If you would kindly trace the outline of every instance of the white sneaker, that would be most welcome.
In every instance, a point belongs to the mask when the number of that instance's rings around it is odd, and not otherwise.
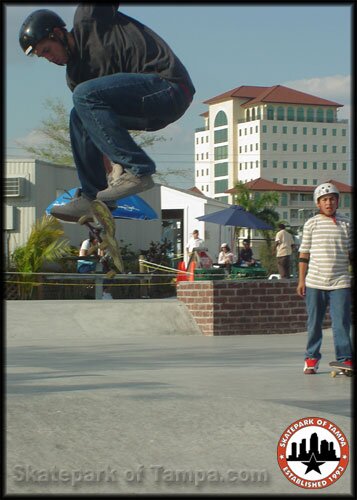
[[[91,200],[82,194],[78,194],[69,202],[63,205],[54,205],[50,211],[51,215],[56,218],[68,222],[78,222],[79,218],[85,215],[89,215],[91,212]]]
[[[151,175],[147,175],[138,177],[127,171],[124,171],[119,175],[119,167],[110,178],[110,184],[107,189],[104,190],[97,193],[97,199],[105,202],[119,199],[150,189],[155,185]],[[120,165],[117,166],[122,168]]]

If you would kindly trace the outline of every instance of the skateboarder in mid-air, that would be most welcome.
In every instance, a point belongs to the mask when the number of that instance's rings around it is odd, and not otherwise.
[[[106,203],[111,208],[116,207],[115,200],[147,190],[153,186],[152,175],[155,171],[155,164],[131,137],[129,130],[156,131],[181,118],[191,103],[195,90],[187,70],[165,41],[145,25],[118,11],[119,3],[88,4],[84,3],[78,6],[74,16],[73,29],[69,32],[65,27],[65,23],[55,12],[45,9],[36,10],[27,17],[20,29],[19,42],[25,54],[46,58],[50,62],[66,67],[67,84],[73,92],[73,107],[70,117],[70,136],[73,155],[81,187],[76,197],[67,204],[54,206],[51,211],[52,216],[65,221],[76,222],[91,212],[91,201],[96,199]],[[112,170],[106,173],[104,161],[109,158]]]
[[[329,304],[335,350],[336,360],[347,368],[353,368],[353,355],[350,335],[351,279],[349,268],[351,257],[351,235],[350,220],[346,217],[337,213],[339,198],[339,191],[336,186],[329,182],[317,186],[314,192],[314,201],[320,212],[304,224],[301,244],[299,250],[299,277],[297,289],[298,296],[305,297],[308,319],[307,323],[308,337],[305,358],[304,374],[313,374],[317,372],[318,367],[321,356],[320,351],[322,340],[322,327],[327,307]]]

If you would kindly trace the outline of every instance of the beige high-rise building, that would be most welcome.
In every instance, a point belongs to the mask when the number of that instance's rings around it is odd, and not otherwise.
[[[277,85],[271,87],[249,86],[241,86],[205,101],[208,106],[208,111],[203,113],[204,127],[195,131],[195,186],[205,195],[232,204],[234,199],[234,188],[239,181],[246,183],[250,186],[255,182],[259,191],[275,190],[282,194],[279,209],[282,218],[298,226],[302,210],[310,211],[314,209],[312,194],[315,186],[328,180],[337,181],[343,191],[342,212],[349,214],[351,202],[348,120],[338,120],[338,109],[344,105],[282,86]]]

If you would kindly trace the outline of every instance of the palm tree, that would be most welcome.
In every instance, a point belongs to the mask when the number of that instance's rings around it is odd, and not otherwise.
[[[237,192],[235,195],[234,200],[235,204],[242,206],[243,208],[274,227],[276,227],[280,217],[278,213],[275,209],[279,202],[279,196],[277,192],[254,193],[242,182],[238,182],[235,188]],[[272,231],[260,231],[263,233],[269,233]],[[238,237],[241,228],[238,228]],[[248,239],[250,239],[250,228],[249,231],[249,235]]]
[[[64,231],[62,225],[59,220],[51,216],[45,215],[33,224],[28,240],[25,245],[16,248],[11,257],[11,266],[16,272],[24,273],[21,277],[22,285],[20,285],[20,295],[22,299],[31,298],[33,290],[33,273],[39,272],[45,262],[53,262],[65,255],[71,253],[71,247],[69,241],[64,238]]]

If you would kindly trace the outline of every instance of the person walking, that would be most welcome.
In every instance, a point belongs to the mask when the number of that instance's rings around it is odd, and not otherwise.
[[[299,276],[297,288],[297,294],[305,299],[308,318],[307,323],[307,344],[305,354],[304,374],[313,374],[317,372],[321,357],[322,331],[322,326],[328,304],[329,305],[336,360],[344,363],[348,367],[353,367],[353,355],[350,334],[351,318],[351,279],[349,268],[352,252],[350,219],[337,213],[339,198],[339,192],[336,186],[331,183],[323,183],[314,190],[314,201],[320,212],[304,224],[301,244],[299,248]]]
[[[275,237],[275,250],[277,259],[278,271],[280,275],[280,278],[290,278],[290,257],[293,251],[294,245],[294,240],[291,234],[286,230],[286,226],[282,223],[278,225],[279,229]]]
[[[149,189],[154,185],[152,175],[156,170],[155,163],[133,139],[128,130],[157,131],[179,119],[186,111],[193,99],[195,88],[185,67],[166,42],[152,30],[140,22],[118,11],[119,3],[80,3],[75,12],[72,31],[67,31],[65,22],[52,10],[40,9],[31,13],[22,24],[19,35],[19,41],[25,55],[35,55],[60,66],[66,66],[67,85],[73,93],[73,108],[70,115],[70,135],[72,151],[81,187],[76,196],[68,204],[54,206],[51,210],[51,215],[64,221],[77,222],[80,217],[91,213],[90,202],[96,198],[103,201],[112,209],[116,208],[115,200]]]

